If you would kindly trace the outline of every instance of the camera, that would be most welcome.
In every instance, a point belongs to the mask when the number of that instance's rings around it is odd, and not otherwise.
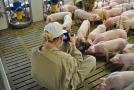
[[[64,42],[69,41],[70,41],[70,38],[68,34],[71,34],[69,35],[74,36],[73,32],[72,34],[68,29],[66,34],[65,32],[63,35],[63,40]]]

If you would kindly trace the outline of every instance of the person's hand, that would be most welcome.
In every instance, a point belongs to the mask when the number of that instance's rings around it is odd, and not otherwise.
[[[70,43],[71,41],[72,45],[75,45],[76,41],[76,35],[74,33],[73,35],[70,33],[68,33],[70,39]]]

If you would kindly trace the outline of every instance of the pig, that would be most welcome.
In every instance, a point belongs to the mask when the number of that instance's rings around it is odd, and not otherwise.
[[[95,6],[91,9],[96,9],[98,6],[98,2],[95,2],[94,5]]]
[[[103,3],[104,2],[100,1],[99,0],[97,9],[101,9],[103,7]]]
[[[87,42],[91,44],[92,44],[92,43],[95,39],[97,35],[106,31],[106,28],[104,24],[100,24],[102,25],[98,25],[97,28],[96,28],[91,32],[89,34],[87,38]]]
[[[72,20],[70,15],[65,15],[64,18],[64,22],[62,26],[64,30],[70,30],[71,32]]]
[[[95,14],[99,14],[97,15],[103,14],[104,16],[104,18],[105,20],[109,18],[109,14],[107,10],[103,9],[94,9],[89,13]],[[103,20],[102,19],[102,21],[103,21]]]
[[[130,44],[128,43],[126,47],[123,49],[123,53],[134,53],[134,44]]]
[[[64,5],[74,5],[74,3],[72,2],[68,2]]]
[[[107,41],[103,41],[91,46],[86,50],[84,51],[87,53],[101,53],[105,54],[106,60],[108,63],[109,61],[109,52],[118,51],[119,49],[121,54],[122,52],[122,51],[125,47],[127,43],[127,40],[126,40],[122,38],[119,38],[115,39]]]
[[[63,5],[61,8],[61,12],[69,12],[74,13],[74,11],[78,8],[76,6],[67,4],[68,5]]]
[[[120,24],[122,25],[118,26],[119,27],[121,28],[119,29],[124,29],[127,33],[129,30],[130,29],[134,29],[134,19],[131,19],[127,20]]]
[[[109,14],[109,17],[112,17],[120,15],[125,11],[127,10],[124,8],[113,8],[108,10]]]
[[[76,11],[75,9],[74,18],[76,23],[77,23],[77,19],[81,19],[91,21],[97,21],[101,20],[100,16],[97,14],[92,14],[81,9],[77,9]]]
[[[76,42],[77,46],[79,46],[81,42],[85,42],[85,38],[87,33],[89,32],[90,28],[90,22],[88,20],[84,20],[79,29],[77,33],[77,44]]]
[[[70,15],[72,18],[72,14],[69,12],[58,12],[60,13],[55,13],[47,16],[46,14],[45,18],[46,16],[46,23],[48,23],[54,21],[60,20],[64,20],[64,16],[66,15]]]
[[[117,2],[118,4],[125,3],[129,3],[129,0],[112,0],[109,2]]]
[[[103,22],[106,27],[106,29],[110,29],[108,28],[112,29],[112,27],[116,25],[117,23],[118,25],[120,20],[121,24],[124,20],[125,21],[130,19],[126,16],[114,16],[116,17],[112,17],[108,18],[105,22],[104,20]]]
[[[130,10],[131,9],[131,5],[128,3],[124,3],[122,4],[117,5],[113,8],[119,8],[117,7],[122,8],[123,7],[127,9],[125,10]]]
[[[134,12],[132,11],[128,11],[124,12],[120,15],[123,16],[127,16],[130,20],[133,16],[134,18]]]
[[[123,71],[127,70],[130,66],[134,65],[134,53],[130,53],[128,54],[118,54],[114,56],[114,57],[110,59],[110,63],[111,62],[115,64],[123,64],[124,65],[122,69],[120,70]]]
[[[114,90],[122,90],[127,86],[133,83],[134,83],[134,77],[133,79],[134,73],[134,71],[124,71],[120,72],[114,72],[110,74],[107,78],[100,78],[101,82],[97,87],[97,90],[112,90],[110,89],[114,88]]]
[[[115,30],[111,30],[100,34],[96,36],[96,37],[92,44],[96,44],[101,41],[106,41],[119,38],[122,38],[127,40],[127,34],[124,30],[120,29],[113,29]]]
[[[111,7],[113,7],[117,5],[119,4],[116,2],[112,2],[108,5]]]

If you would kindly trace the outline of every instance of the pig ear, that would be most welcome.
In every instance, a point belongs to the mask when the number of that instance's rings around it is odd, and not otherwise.
[[[44,14],[44,16],[46,19],[48,15]]]
[[[119,57],[116,57],[116,61],[114,61],[115,64],[119,62]]]
[[[54,21],[53,20],[50,16],[50,22]]]
[[[104,83],[106,79],[107,78],[100,78],[102,84],[103,83]]]
[[[66,30],[66,27],[63,27],[63,30]]]
[[[100,78],[100,80],[105,80],[107,78]]]

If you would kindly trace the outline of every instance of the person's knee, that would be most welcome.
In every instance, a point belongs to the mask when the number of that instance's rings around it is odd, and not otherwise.
[[[90,55],[85,59],[88,60],[89,65],[93,65],[91,66],[96,67],[96,58],[94,56],[90,56]]]
[[[89,60],[89,62],[91,62],[95,64],[96,64],[96,58],[93,56],[89,56],[88,55],[87,60]]]

